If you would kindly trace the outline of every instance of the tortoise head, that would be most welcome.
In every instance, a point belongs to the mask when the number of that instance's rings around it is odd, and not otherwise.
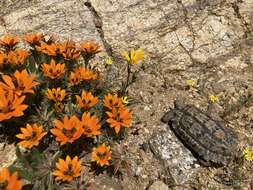
[[[175,100],[174,103],[174,109],[170,109],[170,111],[166,112],[161,119],[162,122],[167,123],[171,121],[172,121],[175,116],[176,115],[175,110],[179,110],[178,109],[180,110],[184,108],[185,106],[185,105],[182,100]]]

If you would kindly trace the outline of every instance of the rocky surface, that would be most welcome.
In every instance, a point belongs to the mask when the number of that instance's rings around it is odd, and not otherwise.
[[[21,34],[32,31],[49,32],[66,39],[71,37],[77,41],[84,39],[93,39],[101,43],[106,51],[106,56],[110,55],[115,60],[115,64],[121,60],[120,55],[121,51],[134,47],[141,47],[147,52],[148,57],[142,66],[136,65],[135,69],[140,70],[135,83],[129,89],[129,96],[134,99],[136,103],[130,106],[134,115],[133,125],[125,141],[129,148],[128,153],[131,157],[132,175],[123,177],[122,183],[123,189],[147,189],[154,181],[161,180],[175,189],[235,189],[250,189],[252,166],[247,162],[233,173],[233,166],[230,173],[222,169],[214,169],[198,168],[183,186],[174,179],[168,176],[164,167],[151,152],[139,149],[156,131],[165,128],[160,124],[160,119],[164,112],[169,109],[175,99],[179,97],[205,110],[209,109],[217,114],[231,127],[238,133],[242,147],[253,147],[252,135],[253,137],[252,127],[253,111],[251,99],[253,87],[252,75],[253,67],[253,38],[252,34],[253,26],[252,18],[253,14],[253,0],[173,0],[169,1],[159,0],[72,0],[7,0],[0,2],[1,11],[0,16],[0,34],[10,33]],[[176,137],[170,136],[171,149],[179,146]],[[209,97],[212,93],[217,95],[219,101],[214,104],[210,104]],[[188,87],[185,81],[190,79],[198,81],[196,87]],[[173,158],[180,160],[187,150],[175,152]],[[169,162],[169,166],[173,164]]]
[[[182,183],[190,179],[192,172],[199,167],[198,161],[197,160],[188,149],[187,150],[184,146],[171,130],[166,130],[168,131],[159,131],[153,134],[151,138],[149,140],[149,144],[152,151],[156,157],[167,165],[170,169],[171,174],[177,183]]]

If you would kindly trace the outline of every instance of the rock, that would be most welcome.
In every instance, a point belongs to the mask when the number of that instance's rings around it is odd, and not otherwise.
[[[110,176],[104,175],[100,175],[96,177],[93,181],[92,183],[91,181],[91,187],[95,189],[106,190],[121,190],[122,188],[122,187],[117,179],[109,177]]]
[[[92,39],[101,43],[102,42],[93,21],[93,16],[88,8],[84,4],[84,2],[76,0],[40,0],[32,1],[22,0],[22,1],[13,3],[2,2],[0,3],[0,7],[4,10],[4,14],[0,12],[0,17],[4,23],[0,24],[0,30],[1,34],[9,33],[18,34],[23,34],[29,32],[43,32],[53,34],[61,38],[68,39],[70,38],[77,41],[88,39]]]
[[[169,190],[168,186],[161,181],[156,181],[147,189],[150,190]]]
[[[7,167],[9,166],[15,161],[16,157],[16,149],[14,144],[10,144],[0,143],[0,168],[3,167]]]
[[[181,184],[189,179],[194,170],[195,169],[199,167],[197,160],[192,154],[177,138],[172,131],[168,130],[169,131],[161,131],[155,132],[149,140],[149,144],[151,149],[155,156],[157,158],[163,162],[165,162],[168,167],[169,165],[169,169],[172,176],[177,182],[181,183]]]

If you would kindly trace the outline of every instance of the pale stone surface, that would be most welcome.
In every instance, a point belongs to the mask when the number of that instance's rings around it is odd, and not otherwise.
[[[13,2],[9,1],[9,3],[4,2],[0,3],[1,10],[4,9],[4,13],[0,13],[1,20],[5,23],[0,24],[0,33],[3,34],[7,33],[24,34],[24,33],[37,31],[38,32],[43,32],[57,35],[58,36],[67,39],[71,38],[77,41],[88,39],[93,39],[101,43],[100,37],[95,26],[93,22],[93,17],[88,8],[84,5],[84,1],[74,0],[40,0],[24,1],[25,0]]]
[[[155,182],[150,186],[148,190],[169,190],[168,186],[161,181],[157,181]]]
[[[177,138],[174,133],[170,130],[166,131],[156,131],[152,136],[149,141],[149,144],[154,154],[159,160],[168,162],[167,163],[167,164],[170,168],[171,175],[172,175],[176,182],[181,183],[183,183],[189,179],[194,170],[194,169],[199,167],[199,165],[197,161],[193,156],[191,152],[187,149],[184,146]]]
[[[16,150],[14,144],[10,144],[0,143],[0,168],[3,167],[7,167],[11,164],[13,163],[13,162],[16,158]]]

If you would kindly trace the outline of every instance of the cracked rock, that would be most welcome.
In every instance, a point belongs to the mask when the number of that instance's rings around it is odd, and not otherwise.
[[[196,168],[200,167],[197,160],[192,154],[178,139],[171,130],[167,130],[169,131],[161,131],[155,132],[149,140],[150,149],[151,149],[155,156],[157,158],[163,162],[165,162],[168,167],[173,178],[177,181],[181,183],[187,181]]]

